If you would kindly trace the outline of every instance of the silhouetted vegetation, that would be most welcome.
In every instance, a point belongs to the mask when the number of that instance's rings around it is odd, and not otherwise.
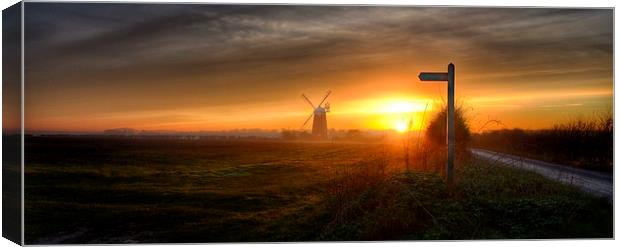
[[[440,147],[445,148],[447,143],[446,133],[447,125],[447,107],[445,105],[430,121],[425,131],[425,135],[429,145],[433,145],[435,147]],[[468,149],[471,138],[471,132],[464,108],[458,105],[455,109],[455,125],[456,149],[457,153],[462,154],[468,152]]]
[[[410,149],[409,162],[414,169],[428,171],[432,171],[445,176],[445,169],[447,146],[446,130],[447,126],[446,116],[447,114],[447,107],[444,105],[430,120],[428,125],[425,129],[423,138],[418,139],[410,146],[416,146]],[[462,105],[458,105],[455,110],[456,157],[456,164],[466,162],[469,157],[469,147],[471,139],[471,132],[466,113]]]
[[[290,140],[288,141],[297,140],[307,140],[311,139],[312,135],[306,131],[302,131],[288,130],[283,129],[281,132],[281,138],[284,140]]]
[[[562,123],[555,124],[554,128],[538,130],[508,129],[489,131],[474,136],[474,143],[476,147],[533,158],[576,167],[611,172],[613,168],[613,116],[611,112],[597,114],[588,118],[578,118]]]

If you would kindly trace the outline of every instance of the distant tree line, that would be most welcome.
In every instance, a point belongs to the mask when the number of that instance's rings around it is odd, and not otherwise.
[[[474,146],[496,151],[509,153],[531,158],[582,168],[612,172],[613,168],[613,115],[609,112],[602,114],[596,114],[589,118],[576,118],[564,123],[559,123],[548,129],[533,130],[515,129],[507,129],[488,131],[474,135]]]

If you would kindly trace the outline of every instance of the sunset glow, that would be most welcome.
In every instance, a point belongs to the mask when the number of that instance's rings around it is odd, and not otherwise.
[[[418,112],[425,111],[425,105],[421,103],[413,102],[389,102],[385,105],[384,109],[384,113],[405,113]]]
[[[152,5],[133,9],[123,5],[99,5],[96,9],[87,5],[29,4],[25,32],[37,36],[24,44],[26,53],[25,127],[30,132],[98,132],[112,128],[191,131],[255,128],[272,130],[298,129],[313,110],[300,97],[302,93],[318,103],[327,90],[334,92],[327,101],[331,104],[331,112],[327,114],[328,128],[341,129],[402,130],[407,119],[415,119],[411,129],[418,130],[439,109],[447,95],[444,83],[421,83],[417,77],[420,71],[444,71],[448,62],[456,64],[456,98],[469,112],[474,129],[489,119],[498,119],[511,128],[544,128],[572,116],[609,109],[613,98],[611,27],[612,11],[590,9],[567,12],[538,9],[412,8],[353,7],[253,6],[180,5],[173,9],[166,5]],[[103,12],[116,14],[115,21],[98,18]],[[459,28],[453,28],[451,19],[459,19]],[[440,34],[432,30],[448,30]],[[441,15],[447,18],[428,18]],[[46,28],[37,28],[45,22]]]

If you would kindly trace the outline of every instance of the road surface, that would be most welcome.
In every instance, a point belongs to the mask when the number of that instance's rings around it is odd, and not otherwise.
[[[578,187],[584,191],[599,196],[605,197],[611,201],[613,200],[613,175],[606,173],[586,170],[535,160],[507,154],[480,149],[471,149],[472,154],[477,157],[498,163],[536,172],[548,178]]]

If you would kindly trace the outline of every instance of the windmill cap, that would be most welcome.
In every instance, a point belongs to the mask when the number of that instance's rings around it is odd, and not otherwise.
[[[324,113],[326,112],[325,108],[321,107],[316,107],[318,108],[315,108],[314,112],[315,114],[320,113]]]

